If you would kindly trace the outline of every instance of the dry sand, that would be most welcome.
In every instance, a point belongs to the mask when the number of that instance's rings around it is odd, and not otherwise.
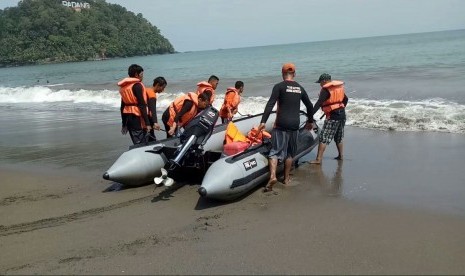
[[[303,164],[294,171],[291,186],[286,188],[277,183],[276,192],[263,194],[259,188],[236,202],[222,203],[200,199],[196,192],[198,185],[175,186],[167,188],[150,185],[113,192],[102,192],[112,184],[101,179],[102,169],[83,171],[71,168],[57,169],[41,166],[1,165],[0,226],[0,274],[249,274],[465,274],[465,222],[462,181],[464,137],[438,134],[439,138],[423,134],[395,134],[349,129],[346,141],[346,161],[340,162],[329,159],[335,155],[333,143],[328,149],[322,166]],[[447,170],[449,178],[433,170],[427,156],[432,155],[444,163],[441,170]],[[413,148],[421,165],[409,164]],[[419,144],[423,142],[431,143],[426,151]],[[446,191],[434,189],[438,185],[445,187]],[[434,203],[439,196],[443,205]],[[414,192],[405,192],[405,185]],[[452,158],[458,148],[448,147],[452,144],[460,149]],[[402,146],[409,147],[409,151],[402,150]],[[435,177],[443,180],[440,184]],[[308,158],[315,156],[313,151]]]

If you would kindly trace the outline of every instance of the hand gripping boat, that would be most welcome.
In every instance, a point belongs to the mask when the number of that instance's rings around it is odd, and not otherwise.
[[[201,186],[197,191],[202,197],[226,201],[233,200],[245,194],[254,188],[268,180],[270,175],[268,163],[268,154],[271,148],[271,142],[265,140],[262,144],[250,147],[244,151],[231,156],[224,156],[215,161],[209,168],[204,177]],[[293,160],[296,166],[299,159],[311,151],[318,143],[318,130],[308,130],[304,128],[307,117],[302,111],[301,118],[301,126],[299,130],[297,153]],[[277,173],[281,173],[284,168],[283,164],[278,164]]]
[[[201,133],[201,137],[197,137],[191,138],[192,134],[197,135],[200,130],[197,128],[190,130],[189,126],[186,126],[186,130],[182,139],[178,138],[172,138],[161,140],[150,145],[134,147],[123,153],[103,175],[104,179],[130,186],[136,186],[153,183],[155,177],[162,176],[161,168],[172,168],[173,172],[169,175],[188,175],[183,173],[182,168],[186,171],[192,171],[195,176],[201,179],[210,165],[221,157],[226,129],[226,125],[208,125],[216,122],[213,118],[218,116],[218,111],[212,107],[208,107],[193,119],[190,126],[203,124],[203,131],[208,129],[207,133]],[[241,132],[246,133],[255,126],[259,125],[261,118],[261,114],[239,119],[234,121],[236,126]],[[275,113],[272,113],[265,128],[269,132],[275,119]]]

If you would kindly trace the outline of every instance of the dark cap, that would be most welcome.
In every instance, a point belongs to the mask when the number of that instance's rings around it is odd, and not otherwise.
[[[315,83],[320,83],[324,81],[331,81],[331,75],[327,74],[328,73],[325,73],[321,74],[319,78]]]
[[[282,73],[294,73],[295,71],[295,65],[292,63],[287,63],[282,66]]]

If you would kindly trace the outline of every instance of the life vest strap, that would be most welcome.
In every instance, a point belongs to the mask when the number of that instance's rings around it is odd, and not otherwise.
[[[321,107],[332,106],[330,105],[339,104],[343,104],[343,102],[342,101],[338,101],[338,102],[331,103],[323,105],[321,105]]]

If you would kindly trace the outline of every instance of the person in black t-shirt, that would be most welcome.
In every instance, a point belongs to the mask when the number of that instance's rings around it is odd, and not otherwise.
[[[290,171],[292,166],[292,162],[297,150],[297,145],[298,133],[300,122],[300,102],[302,101],[306,107],[308,114],[307,128],[313,128],[313,118],[311,117],[313,106],[304,88],[294,80],[295,76],[295,65],[291,63],[285,63],[282,68],[282,75],[283,81],[277,84],[273,88],[272,93],[266,105],[258,130],[263,130],[271,112],[277,102],[277,110],[276,119],[272,133],[272,148],[269,154],[269,160],[270,178],[263,192],[271,191],[273,186],[277,182],[276,171],[278,160],[284,160],[284,185],[288,185],[290,181]]]

